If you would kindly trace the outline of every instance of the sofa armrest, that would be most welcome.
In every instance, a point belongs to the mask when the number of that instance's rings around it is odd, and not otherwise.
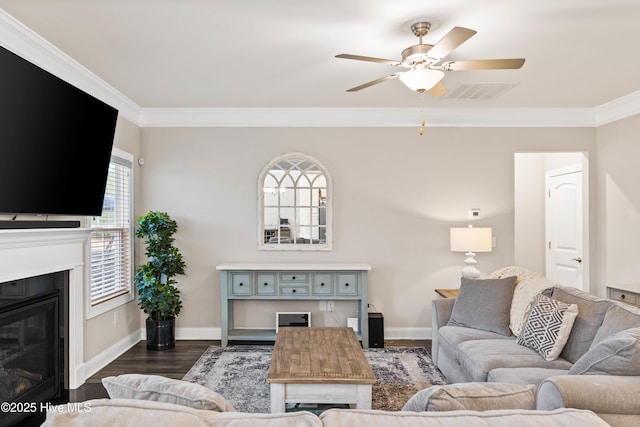
[[[448,322],[452,312],[453,306],[455,302],[455,298],[449,298],[443,299],[441,298],[432,300],[432,345],[431,352],[433,360],[437,367],[439,337],[438,330],[440,327],[445,326]]]
[[[632,416],[634,420],[640,421],[640,376],[588,375],[557,375],[544,380],[539,386],[536,399],[536,410],[549,410],[566,407],[580,409],[587,409],[596,413],[606,420],[611,415]]]
[[[436,330],[440,327],[445,326],[448,322],[450,318],[456,298],[441,298],[439,299],[434,299],[432,302],[432,329]]]

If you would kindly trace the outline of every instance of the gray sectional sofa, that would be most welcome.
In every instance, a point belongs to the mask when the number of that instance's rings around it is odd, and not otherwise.
[[[438,299],[433,301],[432,352],[434,362],[450,383],[481,382],[537,385],[536,408],[545,410],[568,407],[592,410],[611,425],[622,426],[640,426],[640,310],[569,287],[560,286],[526,271],[511,267],[495,273],[488,280],[462,283],[457,299]],[[534,297],[539,293],[564,306],[569,306],[577,312],[559,356],[548,361],[537,349],[524,345],[521,339],[534,322],[527,323],[531,314]],[[514,272],[512,297],[508,299],[509,278]],[[536,334],[543,332],[542,327]]]
[[[426,399],[417,399],[417,404],[424,404],[429,399],[433,405],[440,405],[444,412],[425,412],[420,409],[395,412],[387,411],[330,409],[319,415],[304,411],[291,413],[257,414],[236,412],[233,407],[223,396],[201,385],[154,375],[127,374],[104,378],[103,383],[111,399],[99,399],[51,408],[42,427],[99,426],[137,427],[144,425],[152,426],[253,427],[346,427],[361,426],[400,427],[437,426],[441,427],[474,426],[510,427],[517,425],[525,425],[533,427],[564,426],[573,425],[603,427],[608,425],[592,412],[567,408],[551,411],[531,411],[533,399],[532,387],[524,389],[514,386],[497,388],[477,385],[459,390],[453,400],[444,393],[433,393]],[[475,404],[477,391],[481,393],[484,407],[476,411],[466,410],[445,410],[453,403],[457,403],[465,396]],[[483,410],[491,407],[495,401],[500,401],[505,410]],[[506,398],[510,404],[502,404]],[[440,391],[449,386],[441,386]]]
[[[154,375],[126,374],[107,378],[102,381],[110,397],[54,407],[49,411],[43,427],[100,426],[148,426],[257,427],[351,427],[355,426],[406,427],[432,426],[445,427],[470,427],[474,426],[495,427],[528,426],[533,427],[563,426],[602,427],[608,425],[592,411],[567,408],[550,411],[533,411],[534,386],[525,387],[503,384],[471,384],[460,387],[452,385],[434,386],[421,391],[412,397],[403,411],[329,409],[318,416],[306,411],[289,413],[259,414],[235,412],[234,408],[223,396],[201,385]]]
[[[309,412],[280,413],[276,414],[256,414],[199,409],[171,403],[130,399],[101,399],[84,402],[82,407],[70,409],[63,405],[49,412],[43,427],[71,427],[75,426],[108,427],[137,427],[144,426],[185,427],[357,427],[361,426],[372,427],[509,427],[517,426],[540,427],[564,427],[569,426],[592,427],[607,427],[606,423],[590,411],[570,409],[562,409],[554,411],[508,410],[486,411],[412,412],[402,411],[398,412],[367,410],[331,409],[318,416]]]

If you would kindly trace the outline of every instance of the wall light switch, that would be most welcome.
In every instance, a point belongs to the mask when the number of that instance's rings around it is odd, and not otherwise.
[[[349,317],[351,318],[347,318],[347,326],[353,328],[354,332],[358,332],[359,328],[358,327],[358,318],[353,318]]]

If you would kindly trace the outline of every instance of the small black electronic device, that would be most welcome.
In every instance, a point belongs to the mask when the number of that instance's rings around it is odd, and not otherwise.
[[[311,327],[311,312],[276,312],[276,334],[280,327]]]

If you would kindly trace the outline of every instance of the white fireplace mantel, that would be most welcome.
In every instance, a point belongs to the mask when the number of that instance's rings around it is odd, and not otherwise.
[[[68,361],[69,388],[74,389],[80,386],[84,381],[84,349],[83,334],[84,268],[85,248],[90,232],[88,228],[48,228],[46,229],[30,229],[0,230],[0,283],[35,276],[62,271],[68,271],[69,289]]]

